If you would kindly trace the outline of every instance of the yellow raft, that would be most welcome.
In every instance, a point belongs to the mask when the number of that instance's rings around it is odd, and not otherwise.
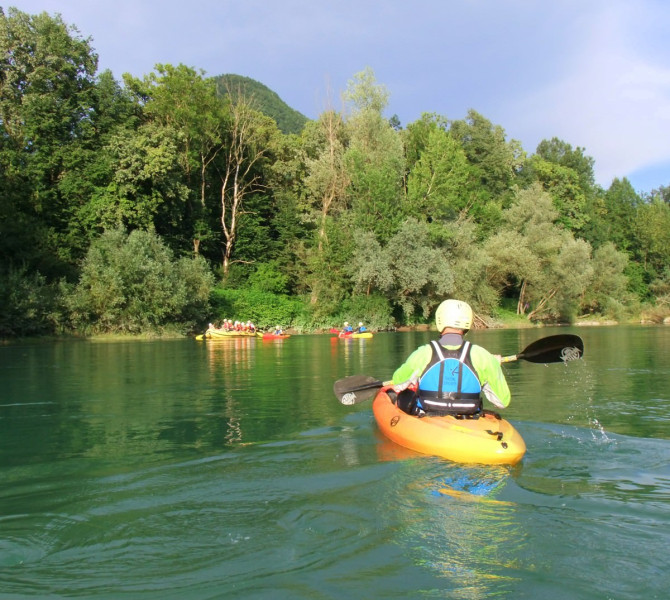
[[[210,328],[203,334],[196,336],[196,340],[219,339],[225,339],[245,337],[256,337],[256,333],[251,331],[219,330]]]
[[[496,414],[488,411],[477,418],[458,418],[449,415],[445,416],[420,417],[409,415],[397,407],[386,392],[389,388],[384,386],[376,396],[373,402],[373,411],[378,427],[385,436],[400,446],[425,454],[442,457],[455,462],[495,465],[513,465],[519,462],[527,451],[524,440],[511,424]]]

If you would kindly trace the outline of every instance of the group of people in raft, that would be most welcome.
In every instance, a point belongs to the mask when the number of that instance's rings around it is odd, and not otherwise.
[[[409,414],[418,416],[431,415],[477,415],[483,411],[482,395],[498,409],[507,407],[511,399],[510,391],[501,367],[501,356],[491,354],[487,350],[464,339],[473,323],[473,311],[467,303],[459,300],[449,299],[441,303],[437,309],[435,319],[440,338],[417,348],[393,374],[391,382],[393,389],[388,391],[398,407]]]
[[[363,333],[367,331],[367,329],[362,322],[358,322],[358,327],[354,329],[346,320],[345,322],[341,333],[345,335],[356,333]]]
[[[217,326],[209,322],[209,328],[221,331],[235,331],[255,333],[256,329],[255,325],[250,321],[245,322],[241,321],[234,321],[234,322],[230,319],[226,319],[224,318],[218,326]]]
[[[253,322],[249,321],[245,322],[241,321],[233,321],[225,318],[221,321],[219,327],[209,322],[208,327],[211,329],[221,331],[235,331],[252,333],[256,333],[257,329]],[[277,325],[272,332],[275,335],[283,335],[284,331],[280,325]]]

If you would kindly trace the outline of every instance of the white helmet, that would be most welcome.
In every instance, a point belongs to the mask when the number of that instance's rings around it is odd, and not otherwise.
[[[349,324],[346,320],[344,323],[344,326],[348,326]]]
[[[363,322],[359,322],[358,325],[360,327],[364,326],[363,325]]]
[[[453,299],[449,299],[442,302],[438,307],[436,311],[435,319],[438,331],[442,332],[443,328],[450,327],[467,331],[471,328],[473,319],[473,312],[470,306],[465,302]]]

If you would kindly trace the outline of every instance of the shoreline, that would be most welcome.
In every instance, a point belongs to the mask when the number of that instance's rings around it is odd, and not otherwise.
[[[15,342],[46,341],[61,341],[65,340],[82,341],[107,341],[140,340],[151,341],[158,340],[195,338],[196,333],[184,334],[167,333],[162,334],[153,333],[126,334],[112,333],[87,336],[79,334],[53,335],[45,336],[6,338],[0,338],[0,344],[6,345]],[[572,323],[557,323],[545,324],[517,322],[499,322],[489,327],[481,327],[472,329],[542,329],[548,327],[606,327],[636,325],[644,326],[655,325],[670,325],[670,315],[661,321],[644,318],[638,320],[618,321],[607,319],[595,320],[591,319],[579,321]],[[404,325],[393,329],[369,330],[373,333],[394,332],[429,331],[434,328],[434,324],[419,324],[417,325]],[[308,331],[303,331],[288,327],[285,331],[292,335],[319,335],[332,334],[329,330],[320,328]]]

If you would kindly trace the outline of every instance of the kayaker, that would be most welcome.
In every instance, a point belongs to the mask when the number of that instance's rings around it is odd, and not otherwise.
[[[344,326],[342,332],[344,334],[349,334],[353,333],[353,328],[349,323],[345,321],[344,324]]]
[[[398,407],[410,414],[427,415],[461,414],[470,415],[479,413],[483,409],[482,394],[497,408],[506,408],[512,398],[500,364],[501,357],[490,353],[482,347],[463,340],[471,327],[473,319],[473,311],[466,302],[450,299],[441,303],[436,311],[435,320],[441,338],[416,349],[394,373],[392,379]]]
[[[359,322],[356,331],[358,333],[362,333],[367,331],[367,329],[363,324],[363,322]]]
[[[283,335],[284,332],[283,331],[280,325],[276,325],[276,327],[273,333],[275,335]]]

